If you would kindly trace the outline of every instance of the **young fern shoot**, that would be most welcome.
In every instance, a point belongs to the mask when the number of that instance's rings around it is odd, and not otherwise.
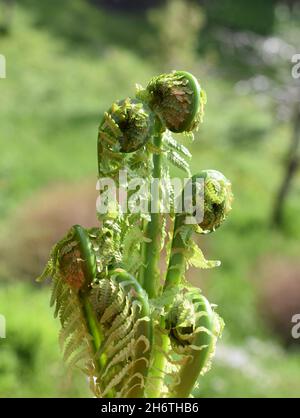
[[[217,266],[219,262],[206,260],[194,239],[194,235],[214,232],[224,221],[231,208],[232,196],[230,183],[223,174],[213,170],[205,170],[191,177],[189,165],[191,154],[172,134],[181,133],[191,137],[202,121],[206,97],[196,78],[183,70],[153,77],[145,89],[139,86],[134,97],[116,101],[102,117],[98,133],[98,151],[99,196],[97,207],[99,226],[88,230],[78,225],[73,226],[64,238],[54,246],[47,265],[39,280],[52,277],[51,303],[61,323],[59,340],[64,352],[64,359],[72,367],[80,367],[89,378],[91,389],[96,397],[189,397],[199,377],[209,369],[217,341],[224,323],[198,288],[191,285],[185,278],[187,267],[209,268]],[[169,172],[170,163],[181,169],[190,177],[183,187],[178,202],[174,200],[174,191]],[[160,267],[164,257],[168,270],[163,274]],[[165,214],[165,195],[169,198],[169,212]],[[169,249],[166,256],[161,252],[165,248]],[[167,217],[171,226],[167,232]],[[191,192],[186,199],[187,188]]]

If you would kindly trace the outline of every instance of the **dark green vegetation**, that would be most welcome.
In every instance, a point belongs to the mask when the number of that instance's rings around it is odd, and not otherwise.
[[[150,55],[145,54],[150,29],[133,16],[109,15],[94,10],[78,1],[60,3],[60,14],[53,5],[57,2],[27,2],[27,6],[35,3],[35,7],[16,7],[10,36],[0,38],[0,52],[6,56],[8,78],[0,81],[0,159],[1,272],[0,313],[7,317],[7,340],[0,340],[0,396],[89,396],[88,386],[79,378],[68,379],[63,369],[57,342],[57,325],[48,306],[48,289],[35,289],[33,281],[43,264],[35,265],[47,232],[48,212],[44,208],[44,217],[36,215],[42,209],[40,191],[51,197],[42,203],[56,213],[57,231],[47,247],[64,234],[66,222],[60,216],[64,202],[49,188],[56,183],[63,183],[67,197],[77,196],[70,207],[70,217],[77,213],[80,218],[84,204],[76,193],[87,177],[94,179],[96,168],[96,130],[102,114],[114,100],[128,95],[137,80],[144,86],[153,73],[161,73],[160,67],[154,67]],[[244,75],[225,77],[224,69],[230,68],[235,56],[219,62],[214,49],[210,54],[200,57],[193,70],[202,80],[209,99],[205,113],[205,122],[191,147],[193,155],[191,165],[193,174],[204,168],[217,168],[233,181],[235,195],[234,210],[227,222],[217,234],[202,239],[207,258],[221,258],[222,268],[200,273],[189,272],[192,282],[200,286],[211,302],[218,304],[218,310],[226,325],[214,367],[199,383],[199,396],[299,396],[300,355],[298,350],[286,349],[280,338],[266,320],[268,306],[261,306],[260,295],[264,281],[271,281],[277,272],[270,268],[265,271],[262,267],[268,260],[267,267],[280,258],[287,271],[294,269],[297,273],[300,231],[299,210],[299,172],[295,178],[285,213],[284,229],[279,233],[268,228],[273,200],[282,176],[282,165],[290,135],[289,123],[276,122],[270,107],[264,107],[264,101],[250,94],[240,95],[241,84],[236,84]],[[39,244],[29,251],[27,228]],[[24,265],[35,267],[33,272],[26,268],[26,281],[21,273]],[[4,247],[10,247],[10,253],[5,255]],[[289,61],[286,71],[290,71]]]

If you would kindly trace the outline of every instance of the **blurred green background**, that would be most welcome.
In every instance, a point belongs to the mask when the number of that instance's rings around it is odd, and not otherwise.
[[[34,279],[41,271],[51,247],[75,222],[89,227],[95,225],[96,144],[97,128],[101,115],[114,100],[133,94],[136,82],[145,85],[152,75],[175,69],[190,70],[199,78],[209,97],[204,122],[190,147],[193,153],[192,172],[207,168],[218,169],[232,180],[235,199],[231,216],[221,229],[200,241],[206,256],[222,260],[222,266],[212,271],[188,271],[192,282],[200,286],[211,302],[216,303],[226,325],[211,371],[200,379],[194,395],[202,397],[258,397],[300,396],[300,340],[291,338],[292,316],[300,313],[300,216],[299,138],[300,134],[300,80],[292,77],[292,56],[300,51],[300,6],[298,1],[246,0],[199,1],[93,0],[0,0],[0,53],[6,57],[7,79],[0,79],[0,311],[7,319],[7,339],[0,339],[0,397],[34,397],[91,396],[85,379],[79,372],[67,373],[62,363],[57,341],[58,326],[49,307],[49,287],[35,284]]]

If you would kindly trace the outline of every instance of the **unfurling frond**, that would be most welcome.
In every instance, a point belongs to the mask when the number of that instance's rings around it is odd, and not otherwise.
[[[116,102],[111,107],[108,112],[105,113],[99,129],[99,140],[103,145],[104,147],[109,148],[112,152],[129,153],[136,151],[144,145],[151,136],[154,128],[154,118],[150,110],[146,104],[136,99],[127,98],[127,99]]]
[[[172,363],[178,366],[174,369],[177,379],[169,389],[169,395],[177,397],[186,397],[191,391],[199,374],[203,374],[210,368],[211,360],[214,355],[216,342],[222,331],[223,327],[223,322],[213,310],[210,304],[198,289],[190,287],[182,287],[177,289],[178,293],[170,307],[166,316],[166,328],[169,332],[171,347],[171,351],[168,356],[172,356],[172,352],[177,354],[177,359]]]
[[[159,116],[169,131],[178,132],[192,131],[198,128],[199,123],[202,121],[204,105],[206,101],[199,84],[196,78],[189,73],[182,71],[175,71],[169,74],[164,74],[153,78],[147,86],[147,90],[150,96],[150,105]]]
[[[55,307],[55,316],[59,317],[61,324],[59,339],[60,345],[63,350],[63,359],[71,366],[78,366],[87,374],[93,383],[92,387],[96,395],[100,397],[113,396],[142,396],[144,389],[150,360],[152,341],[152,325],[147,295],[134,278],[122,269],[116,269],[110,272],[109,276],[98,280],[94,266],[96,255],[91,242],[86,231],[77,226],[72,228],[68,235],[54,249],[49,264],[53,267],[48,269],[48,273],[52,278],[53,288],[51,302]],[[85,252],[88,248],[90,252],[88,260]]]
[[[204,170],[192,177],[193,189],[194,194],[198,193],[197,188],[195,186],[198,179],[202,179],[204,183],[204,189],[199,191],[203,195],[204,190],[204,204],[203,218],[199,225],[204,233],[214,231],[223,223],[231,209],[231,206],[233,198],[230,181],[221,173],[215,170]]]

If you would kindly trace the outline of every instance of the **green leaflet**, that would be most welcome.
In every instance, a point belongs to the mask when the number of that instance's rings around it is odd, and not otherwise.
[[[143,231],[139,225],[134,225],[129,227],[126,232],[124,236],[123,245],[123,256],[122,260],[127,269],[127,271],[133,274],[137,272],[141,266],[143,259],[141,255],[140,247],[142,242],[146,242],[150,240],[145,237]]]
[[[193,242],[193,243],[190,250],[192,255],[189,257],[187,262],[189,266],[191,266],[202,269],[207,269],[211,268],[218,267],[222,264],[219,260],[206,260],[203,253],[199,247]]]
[[[179,153],[188,158],[192,158],[192,156],[189,150],[185,146],[181,144],[177,141],[175,139],[169,131],[166,131],[163,137],[163,141],[166,148],[167,148],[175,150]]]
[[[167,157],[170,162],[176,167],[182,170],[183,170],[190,178],[191,174],[190,168],[188,163],[178,152],[173,150],[169,150],[168,152],[167,150]]]

